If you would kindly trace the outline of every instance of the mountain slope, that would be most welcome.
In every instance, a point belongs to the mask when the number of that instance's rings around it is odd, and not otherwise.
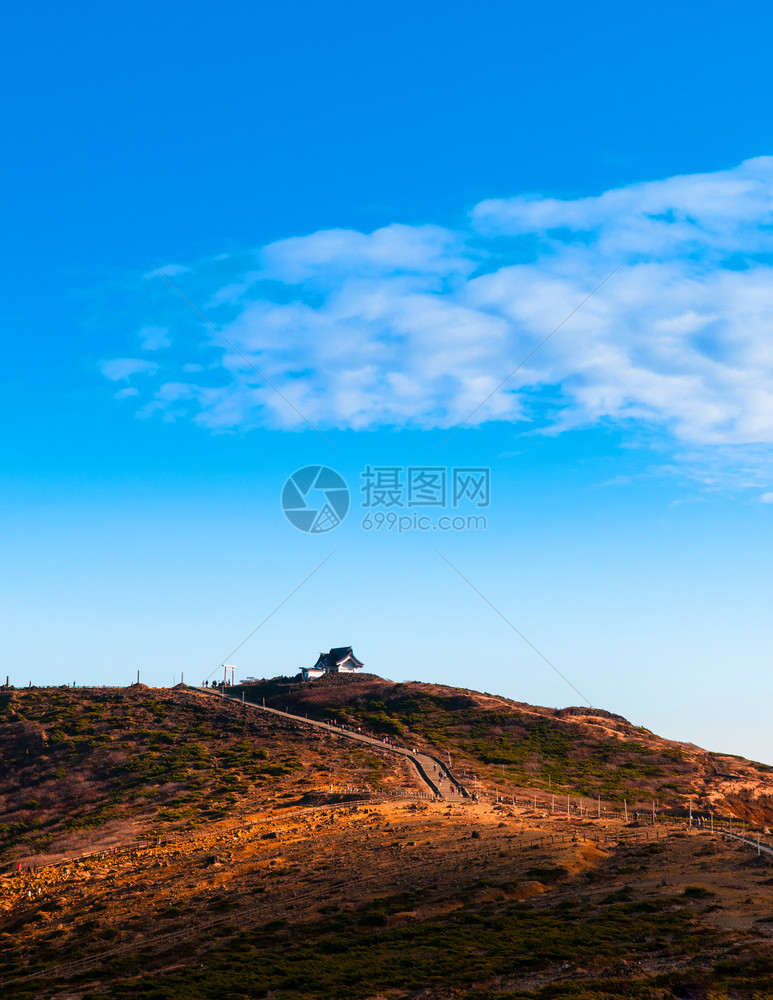
[[[99,849],[146,836],[195,829],[282,803],[288,805],[331,786],[363,787],[371,782],[389,789],[416,782],[410,768],[375,749],[366,751],[340,747],[306,727],[221,704],[221,699],[181,688],[170,691],[135,686],[123,689],[36,689],[0,692],[0,758],[5,776],[0,791],[0,863],[77,853],[80,848]]]
[[[367,729],[453,757],[453,766],[475,774],[482,801],[429,801],[404,794],[421,786],[409,762],[394,753],[244,705],[237,689],[233,699],[190,689],[58,689],[0,692],[0,749],[5,776],[0,803],[6,863],[0,882],[0,995],[11,1000],[130,998],[138,1000],[216,1000],[273,997],[277,1000],[525,1000],[640,998],[650,1000],[766,997],[773,972],[773,857],[708,830],[673,821],[648,825],[611,813],[552,811],[543,773],[582,785],[643,793],[696,782],[723,807],[736,808],[728,788],[748,787],[747,799],[736,792],[738,810],[766,803],[770,776],[757,765],[663,740],[609,713],[537,708],[474,692],[421,684],[398,685],[368,677],[305,685],[281,678],[245,689],[245,697]],[[521,783],[530,792],[505,805],[496,793]],[[619,765],[618,785],[605,784],[599,761]],[[687,792],[670,790],[677,805]]]
[[[714,754],[688,743],[667,740],[604,710],[576,707],[561,709],[537,707],[474,691],[421,683],[396,684],[373,676],[340,675],[306,683],[284,677],[235,689],[234,695],[254,702],[325,720],[331,719],[395,738],[408,745],[420,744],[443,756],[450,753],[455,769],[509,795],[523,788],[569,793],[615,804],[649,809],[654,798],[659,808],[686,809],[691,800],[694,811],[713,812],[773,828],[773,767],[728,755]]]

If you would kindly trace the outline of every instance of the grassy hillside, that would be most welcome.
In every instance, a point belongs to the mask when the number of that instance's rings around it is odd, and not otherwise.
[[[365,678],[301,685],[282,678],[245,689],[256,701],[340,721],[453,756],[455,768],[476,774],[486,794],[480,805],[377,797],[347,807],[331,788],[399,788],[415,782],[409,763],[381,750],[192,689],[55,689],[0,692],[0,820],[6,871],[0,879],[0,993],[11,1000],[127,998],[178,1000],[382,1000],[603,1000],[620,997],[660,1000],[769,996],[773,962],[773,866],[769,857],[695,829],[639,825],[495,802],[495,788],[569,785],[588,794],[683,797],[695,788],[705,799],[742,809],[766,809],[770,772],[740,759],[717,757],[690,745],[670,743],[609,713],[535,708],[475,692]],[[138,849],[114,853],[104,848],[129,843],[150,832],[175,835]],[[88,859],[51,861],[93,850]],[[39,867],[11,870],[20,858]]]
[[[279,803],[288,805],[332,784],[358,786],[370,783],[395,787],[411,779],[387,756],[326,742],[309,728],[243,711],[212,697],[179,690],[153,690],[137,686],[123,689],[37,689],[0,692],[0,759],[4,775],[0,797],[0,862],[77,850],[78,844],[101,847],[156,833],[191,830]]]
[[[341,676],[307,683],[281,678],[244,687],[246,699],[327,720],[335,717],[341,722],[395,738],[408,745],[421,744],[445,758],[449,753],[457,771],[489,783],[506,793],[523,786],[587,796],[611,802],[648,805],[654,798],[661,807],[685,807],[691,798],[695,809],[711,810],[773,825],[773,768],[733,757],[711,754],[693,745],[669,741],[606,711],[583,708],[549,709],[522,704],[500,697],[436,685],[413,683],[395,684],[373,676]]]

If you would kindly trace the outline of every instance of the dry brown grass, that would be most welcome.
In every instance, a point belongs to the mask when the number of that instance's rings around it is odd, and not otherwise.
[[[45,823],[39,829],[54,835],[38,856],[30,853],[33,842],[17,843],[16,851],[41,863],[85,847],[102,850],[159,828],[170,841],[161,846],[41,868],[0,879],[0,949],[10,975],[87,956],[121,952],[138,966],[152,961],[162,969],[195,962],[227,928],[207,929],[214,919],[244,930],[278,920],[290,927],[316,925],[383,898],[405,898],[411,905],[376,913],[386,929],[419,928],[433,921],[483,914],[492,920],[517,903],[537,914],[581,914],[591,920],[632,904],[666,913],[689,907],[706,951],[690,955],[655,941],[634,974],[650,976],[680,969],[688,959],[707,967],[730,952],[769,954],[773,929],[773,871],[767,858],[696,831],[659,829],[496,804],[373,801],[356,806],[330,805],[304,812],[302,803],[329,795],[330,786],[420,786],[408,761],[305,726],[201,695],[172,692],[99,692],[18,693],[6,702],[0,747],[16,756],[13,784],[4,791],[5,823],[19,819],[33,795]],[[149,780],[146,771],[126,768],[140,750],[167,755],[173,774]],[[552,970],[512,978],[508,987],[529,990],[569,976],[558,964]],[[97,815],[108,803],[117,814],[98,826],[69,828],[67,818]],[[188,951],[165,957],[169,932],[189,933],[197,935]],[[169,804],[191,794],[196,819],[162,817]],[[30,982],[25,997],[58,996],[45,977]],[[177,753],[188,737],[205,746],[206,761]],[[613,974],[613,958],[602,954],[582,974]],[[599,726],[625,726],[619,719],[599,719]],[[66,781],[52,773],[66,765]],[[65,738],[51,740],[54,728]]]

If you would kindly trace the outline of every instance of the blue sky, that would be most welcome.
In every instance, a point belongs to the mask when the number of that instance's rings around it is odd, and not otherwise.
[[[773,153],[767,5],[667,5],[462,3],[172,4],[117,11],[92,3],[42,4],[9,14],[4,37],[3,205],[6,359],[2,373],[4,662],[15,683],[128,683],[137,673],[153,685],[206,678],[269,615],[232,657],[241,676],[289,673],[329,646],[351,643],[370,669],[389,678],[445,681],[552,706],[591,701],[669,736],[773,761],[769,731],[773,390]],[[491,502],[483,511],[486,530],[363,530],[362,471],[366,468],[490,468]],[[279,507],[289,474],[308,465],[330,465],[353,492],[349,513],[339,528],[312,536],[293,529]],[[230,347],[162,278],[172,282],[230,342]],[[493,605],[573,686],[568,685],[489,605]]]

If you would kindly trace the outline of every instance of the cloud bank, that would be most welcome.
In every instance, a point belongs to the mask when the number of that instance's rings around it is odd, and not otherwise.
[[[178,360],[167,348],[168,319],[150,316],[140,338],[152,360],[140,368],[139,413],[192,418],[211,429],[264,426],[288,429],[305,426],[294,407],[319,428],[449,427],[507,420],[553,432],[605,422],[646,424],[689,446],[758,445],[773,442],[773,157],[760,157],[727,171],[668,178],[568,201],[534,195],[480,202],[459,229],[394,224],[370,233],[339,229],[281,240],[237,259],[218,256],[215,274],[208,264],[166,268],[244,357],[226,347],[203,323],[199,349]],[[614,268],[616,272],[500,390],[487,397]],[[128,360],[104,368],[109,378],[133,378]],[[251,366],[261,371],[282,394],[269,388]]]

